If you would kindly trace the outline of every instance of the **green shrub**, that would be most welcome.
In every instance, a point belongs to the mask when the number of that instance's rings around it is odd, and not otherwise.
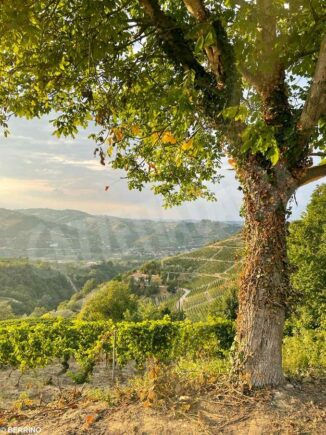
[[[326,371],[326,330],[308,330],[302,329],[299,333],[293,336],[284,337],[283,350],[283,364],[284,370],[287,375],[298,376],[318,376],[325,375]]]

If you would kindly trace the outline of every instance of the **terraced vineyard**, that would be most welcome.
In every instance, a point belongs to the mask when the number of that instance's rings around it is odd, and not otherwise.
[[[163,270],[168,276],[168,280],[176,280],[179,288],[189,289],[190,293],[184,298],[182,307],[188,317],[192,320],[201,320],[207,317],[211,304],[224,293],[227,288],[236,284],[238,274],[240,269],[243,244],[240,233],[225,240],[219,241],[192,252],[164,259],[161,264]]]

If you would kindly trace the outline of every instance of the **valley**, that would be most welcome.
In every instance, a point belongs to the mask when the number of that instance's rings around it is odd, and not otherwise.
[[[240,223],[201,221],[157,222],[94,216],[81,212],[69,210],[62,211],[45,209],[35,209],[12,211],[0,209],[0,239],[4,243],[0,247],[0,315],[2,319],[25,315],[40,316],[48,312],[66,317],[75,316],[81,309],[85,299],[90,297],[104,283],[119,276],[127,283],[140,272],[147,290],[137,296],[151,300],[159,307],[165,307],[169,310],[182,310],[190,319],[198,319],[203,313],[207,314],[209,305],[223,288],[224,283],[231,278],[232,266],[239,246],[238,236],[231,236],[240,229]],[[159,288],[155,294],[148,290],[155,280]],[[207,241],[222,240],[230,236],[230,241],[220,241],[206,245]],[[154,266],[157,270],[156,278],[150,270]],[[181,288],[187,288],[187,295],[183,294]],[[10,256],[17,253],[16,259]],[[87,247],[85,240],[88,236]],[[203,244],[202,248],[195,248]]]

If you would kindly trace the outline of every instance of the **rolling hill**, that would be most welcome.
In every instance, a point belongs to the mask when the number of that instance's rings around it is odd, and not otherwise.
[[[65,275],[59,271],[52,268],[49,264],[42,262],[31,263],[26,259],[16,259],[12,260],[0,260],[0,303],[2,307],[3,317],[7,309],[8,313],[12,312],[17,315],[29,314],[37,307],[43,307],[46,309],[53,309],[64,299],[66,299],[74,293],[73,287]]]
[[[124,271],[129,270],[131,266],[131,262],[114,262],[110,261],[94,264],[72,263],[48,263],[40,260],[34,261],[22,258],[16,259],[4,259],[0,260],[0,317],[9,317],[15,315],[30,315],[36,307],[40,308],[44,311],[54,310],[63,301],[69,299],[85,287],[91,288],[96,286],[113,278]]]
[[[212,240],[223,239],[237,232],[242,224],[238,222],[220,222],[207,220],[197,221],[167,221],[137,220],[106,216],[97,216],[74,210],[31,209],[23,210],[12,210],[0,209],[0,257],[10,258],[19,257],[26,257],[34,259],[65,261],[74,261],[78,260],[95,261],[118,258],[159,258],[202,246]]]

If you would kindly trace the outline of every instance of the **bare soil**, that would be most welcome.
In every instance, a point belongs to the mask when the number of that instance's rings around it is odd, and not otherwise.
[[[91,398],[83,387],[66,388],[57,398],[47,403],[22,403],[21,407],[3,409],[0,413],[0,426],[39,427],[42,434],[55,435],[74,435],[87,433],[116,435],[149,434],[157,435],[174,434],[178,435],[229,434],[263,435],[268,434],[326,434],[326,405],[325,382],[308,380],[304,383],[289,384],[276,390],[267,389],[247,394],[221,383],[216,385],[209,391],[198,397],[181,396],[174,404],[161,405],[159,409],[146,406],[137,399],[131,397],[122,399],[118,404],[113,405],[105,401]]]

